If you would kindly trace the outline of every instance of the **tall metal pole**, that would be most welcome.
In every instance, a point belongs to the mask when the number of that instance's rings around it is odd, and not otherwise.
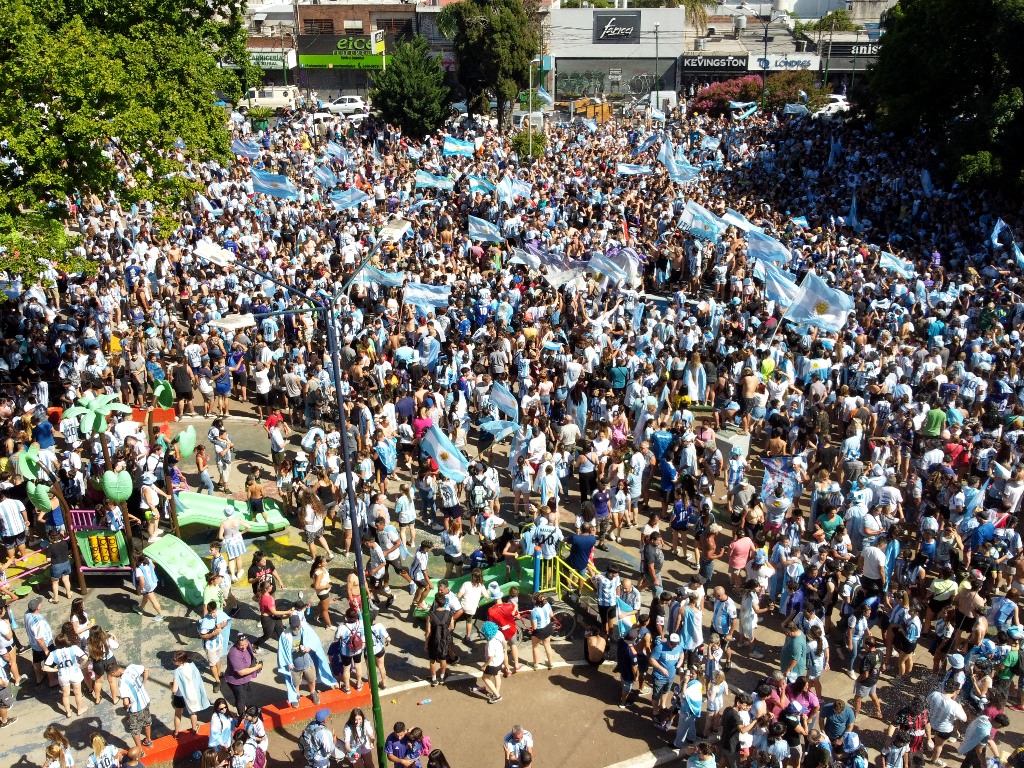
[[[654,89],[656,93],[655,102],[650,104],[650,107],[660,109],[660,63],[659,36],[660,24],[656,22],[654,26],[655,36],[655,52],[656,56],[654,84]]]
[[[528,113],[527,117],[528,129],[528,141],[530,162],[532,162],[532,123],[533,101],[533,64],[532,59],[529,66],[528,85]]]
[[[857,71],[857,60],[859,44],[859,28],[856,32],[856,41],[853,50],[854,55],[853,58],[853,70],[851,76],[850,89],[850,96],[852,96],[855,83],[855,79]]]
[[[761,76],[762,82],[761,109],[764,110],[766,98],[766,77],[769,66],[768,51],[768,30],[770,22],[762,22],[763,26],[763,32],[764,52],[762,62],[762,69]]]

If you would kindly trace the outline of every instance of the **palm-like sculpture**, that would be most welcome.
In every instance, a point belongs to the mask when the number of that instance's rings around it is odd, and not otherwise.
[[[89,398],[79,398],[76,406],[70,408],[64,412],[64,416],[72,418],[78,418],[81,431],[86,434],[97,434],[102,435],[107,432],[107,422],[106,417],[112,412],[131,413],[131,408],[117,401],[117,395],[107,394]]]

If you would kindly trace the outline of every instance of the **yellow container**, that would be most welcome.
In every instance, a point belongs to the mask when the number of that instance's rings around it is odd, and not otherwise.
[[[92,558],[94,563],[100,563],[99,535],[93,535],[88,538]]]
[[[101,561],[105,563],[109,561],[110,557],[109,550],[106,537],[100,538],[99,546]]]
[[[117,538],[114,534],[108,537],[108,548],[110,555],[110,562],[115,563],[120,563],[121,560]]]

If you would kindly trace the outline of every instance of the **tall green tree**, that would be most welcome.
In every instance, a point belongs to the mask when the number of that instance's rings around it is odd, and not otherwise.
[[[906,132],[921,126],[929,127],[944,146],[961,182],[997,182],[1024,192],[1024,47],[1019,43],[1024,35],[1024,0],[976,0],[967,8],[954,0],[901,0],[884,18],[884,33],[877,62],[869,72],[870,85],[884,126]]]
[[[0,0],[0,159],[0,246],[7,246],[3,267],[32,283],[44,270],[41,259],[52,259],[60,268],[82,266],[66,256],[71,242],[63,229],[68,200],[78,194],[115,195],[125,203],[149,199],[160,205],[173,204],[194,191],[175,155],[182,141],[191,157],[226,159],[229,154],[224,110],[214,105],[216,91],[231,99],[239,97],[241,84],[233,71],[219,68],[216,60],[230,54],[239,64],[241,77],[256,83],[247,54],[242,3],[231,0],[181,0],[176,3],[147,0]]]
[[[405,134],[420,138],[434,131],[444,123],[450,101],[450,89],[444,84],[445,74],[438,57],[431,57],[429,43],[423,36],[417,35],[410,40],[399,42],[389,59],[387,69],[374,75],[370,96],[373,104],[386,120],[401,127]]]
[[[496,99],[499,125],[503,127],[507,104],[513,101],[522,87],[528,84],[530,62],[539,53],[540,25],[533,0],[528,6],[523,0],[461,0],[443,8],[438,17],[438,27],[442,34],[451,39],[458,64],[458,80],[467,93],[469,109],[489,92]]]

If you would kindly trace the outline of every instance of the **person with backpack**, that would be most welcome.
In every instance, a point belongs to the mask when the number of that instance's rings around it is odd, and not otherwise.
[[[334,638],[338,644],[338,654],[341,678],[341,690],[348,694],[350,690],[350,669],[354,674],[354,683],[357,691],[362,689],[363,671],[363,654],[365,647],[365,639],[363,626],[358,612],[353,606],[346,611],[343,623],[339,625]]]
[[[331,712],[329,708],[322,708],[316,712],[315,718],[302,731],[299,738],[299,746],[306,768],[328,768],[336,751],[334,734],[326,724]]]

